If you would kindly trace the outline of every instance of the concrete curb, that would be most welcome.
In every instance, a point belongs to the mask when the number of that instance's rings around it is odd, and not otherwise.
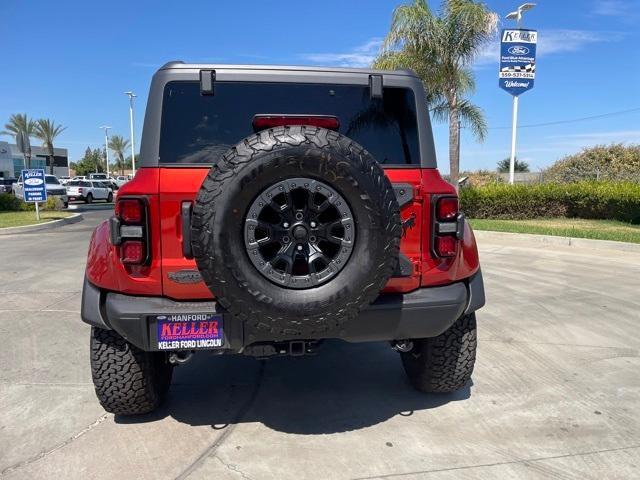
[[[503,242],[508,239],[516,242],[533,243],[547,245],[568,246],[591,249],[604,249],[621,251],[626,252],[635,252],[640,253],[640,244],[613,241],[557,236],[504,232],[489,231],[483,230],[474,230],[475,237],[481,242],[495,240]]]
[[[18,234],[22,233],[33,232],[55,228],[65,225],[73,224],[82,221],[83,217],[81,213],[76,213],[68,217],[39,224],[16,227],[12,227],[0,228],[0,236],[5,235]]]

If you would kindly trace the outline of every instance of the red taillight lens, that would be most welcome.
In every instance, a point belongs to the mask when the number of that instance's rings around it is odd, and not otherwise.
[[[145,247],[143,242],[138,240],[127,240],[122,243],[121,247],[121,259],[122,263],[127,264],[140,264],[144,261],[145,257]]]
[[[457,249],[457,239],[452,236],[442,236],[440,237],[436,237],[435,242],[435,249],[438,256],[443,257],[451,257],[456,255]]]
[[[309,115],[255,115],[252,122],[253,128],[257,131],[278,126],[291,125],[309,125],[332,130],[339,130],[339,120],[335,116]]]
[[[123,199],[116,202],[115,214],[119,219],[126,223],[140,223],[143,218],[143,207],[142,202],[136,199]]]
[[[436,216],[439,221],[444,221],[453,220],[457,217],[459,209],[459,203],[457,198],[453,197],[445,197],[439,199],[437,203],[436,210]]]
[[[81,187],[79,188],[78,189],[79,194],[81,194],[81,196],[84,192],[84,189]]]

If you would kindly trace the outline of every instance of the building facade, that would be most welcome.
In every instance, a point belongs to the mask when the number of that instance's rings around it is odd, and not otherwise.
[[[26,167],[23,155],[18,149],[17,145],[9,143],[5,141],[0,141],[0,176],[9,177],[19,177],[21,170]],[[69,176],[69,171],[68,150],[63,148],[54,148],[54,175],[59,176]],[[32,146],[31,168],[41,168],[45,169],[47,174],[49,173],[49,167],[47,163],[47,154],[46,150],[38,146]]]

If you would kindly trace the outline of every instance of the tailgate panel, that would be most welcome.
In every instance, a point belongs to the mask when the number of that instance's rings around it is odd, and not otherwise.
[[[195,261],[184,257],[182,247],[182,235],[181,204],[185,201],[193,202],[202,183],[209,170],[208,166],[203,168],[160,168],[160,197],[162,252],[162,281],[164,295],[176,299],[210,299],[214,297],[202,281],[197,281],[197,267]]]

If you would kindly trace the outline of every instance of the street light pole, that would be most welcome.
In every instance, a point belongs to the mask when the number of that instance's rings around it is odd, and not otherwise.
[[[131,147],[132,169],[132,173],[134,176],[136,172],[135,161],[135,151],[134,128],[134,123],[133,102],[133,98],[137,97],[132,91],[128,91],[124,93],[129,97],[130,107],[130,141]]]
[[[109,177],[109,159],[108,134],[108,130],[112,127],[108,126],[102,126],[98,128],[104,129],[105,135],[105,145],[106,165],[106,169],[107,177]]]
[[[513,95],[512,131],[511,142],[511,149],[509,169],[509,184],[515,184],[515,167],[516,147],[517,127],[518,103],[519,95]],[[516,24],[517,28],[520,28],[524,12],[525,12],[535,7],[536,3],[526,3],[519,6],[517,10],[506,15],[506,19],[516,20]]]

